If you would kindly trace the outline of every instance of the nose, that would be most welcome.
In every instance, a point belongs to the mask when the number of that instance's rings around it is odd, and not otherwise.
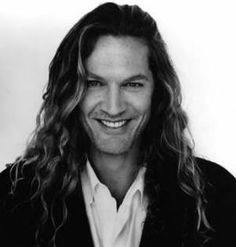
[[[125,103],[124,98],[120,89],[117,85],[113,85],[107,89],[107,95],[104,96],[103,105],[103,111],[110,116],[114,117],[115,116],[120,116],[125,110]]]

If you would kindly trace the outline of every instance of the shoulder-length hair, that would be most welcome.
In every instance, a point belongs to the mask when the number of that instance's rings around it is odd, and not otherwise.
[[[176,173],[176,184],[183,192],[194,200],[197,217],[196,230],[200,230],[200,226],[210,229],[205,213],[206,200],[204,196],[204,182],[198,167],[193,156],[193,148],[186,136],[187,126],[187,117],[181,107],[181,93],[179,81],[169,56],[164,42],[153,18],[137,6],[119,5],[112,3],[106,3],[99,6],[87,14],[73,26],[60,45],[50,65],[48,86],[43,96],[43,103],[37,118],[37,125],[33,136],[21,158],[17,160],[11,169],[12,189],[14,191],[24,169],[29,166],[32,171],[32,191],[31,200],[38,199],[43,207],[40,225],[36,233],[37,240],[41,239],[43,226],[51,219],[55,230],[50,242],[55,246],[55,238],[58,230],[67,220],[67,206],[65,200],[71,193],[75,191],[80,179],[79,174],[84,165],[90,142],[79,120],[80,110],[80,103],[87,91],[85,61],[92,51],[98,38],[102,35],[129,36],[142,40],[149,47],[149,64],[154,80],[154,89],[152,100],[150,121],[144,131],[141,150],[143,161],[147,163],[147,171],[145,181],[146,190],[150,200],[156,195],[150,192],[155,185],[152,178],[156,174],[165,170]],[[60,198],[61,208],[61,222],[55,221],[53,212],[54,200],[49,200],[47,195],[56,188],[55,197]],[[151,211],[151,205],[148,210]]]

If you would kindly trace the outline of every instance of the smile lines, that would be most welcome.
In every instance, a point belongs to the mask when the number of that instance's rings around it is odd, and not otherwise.
[[[127,120],[115,121],[99,120],[98,121],[107,127],[111,128],[115,128],[113,129],[122,127],[129,121]]]

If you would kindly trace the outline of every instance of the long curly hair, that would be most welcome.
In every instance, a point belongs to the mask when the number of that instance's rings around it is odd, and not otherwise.
[[[26,166],[32,170],[32,187],[31,200],[38,200],[42,209],[39,226],[36,232],[36,238],[39,244],[43,235],[43,228],[50,220],[54,229],[51,239],[51,243],[54,247],[57,232],[66,222],[68,213],[66,198],[75,191],[80,181],[80,172],[84,166],[89,148],[90,142],[79,120],[80,110],[80,104],[87,90],[85,60],[91,53],[99,36],[103,35],[124,36],[132,36],[143,40],[149,48],[149,65],[153,75],[155,85],[152,99],[150,120],[143,134],[142,145],[141,149],[143,162],[147,164],[147,170],[145,180],[145,188],[150,200],[150,204],[148,208],[148,214],[152,214],[154,198],[159,192],[154,193],[153,187],[157,192],[165,178],[165,172],[174,174],[177,187],[188,196],[193,199],[197,215],[196,230],[200,232],[200,228],[211,229],[206,217],[206,200],[204,194],[204,182],[199,168],[196,163],[193,153],[193,143],[188,134],[187,117],[181,106],[181,93],[179,81],[167,51],[166,46],[158,30],[156,23],[152,17],[137,6],[119,5],[112,3],[105,3],[88,13],[73,26],[60,45],[49,67],[49,79],[46,91],[43,96],[43,103],[37,117],[37,125],[31,140],[28,144],[25,153],[11,166],[12,192],[16,190],[18,181],[22,179]],[[56,219],[54,211],[55,203],[60,204],[60,220]]]

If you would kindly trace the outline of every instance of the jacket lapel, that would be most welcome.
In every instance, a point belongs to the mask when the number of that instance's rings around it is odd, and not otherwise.
[[[57,243],[59,247],[71,246],[82,247],[92,247],[94,246],[91,232],[87,215],[85,205],[81,188],[81,186],[77,186],[80,187],[71,195],[67,201],[68,213],[68,218],[65,225],[62,227],[61,231],[58,235]]]
[[[191,232],[190,226],[193,224],[194,220],[192,214],[194,208],[192,199],[185,195],[180,189],[176,182],[177,180],[175,176],[176,173],[163,170],[159,178],[153,177],[155,178],[149,177],[149,182],[152,178],[152,183],[149,189],[149,205],[146,219],[144,225],[143,231],[140,244],[140,247],[152,247],[156,246],[161,247],[178,247],[189,246],[184,244],[189,236],[187,233]],[[151,173],[150,176],[154,176]],[[168,164],[170,165],[170,161]]]

